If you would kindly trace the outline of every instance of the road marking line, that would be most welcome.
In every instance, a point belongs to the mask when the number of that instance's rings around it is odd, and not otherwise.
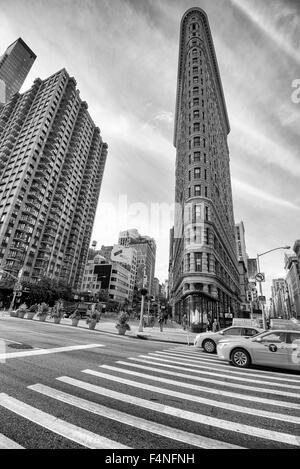
[[[64,376],[57,378],[57,380],[104,396],[135,405],[171,416],[188,420],[188,421],[225,430],[239,433],[243,435],[247,435],[296,446],[300,446],[300,439],[296,436],[292,435],[251,426],[236,422],[228,421],[188,411],[158,403],[126,394],[121,393],[111,390],[79,380]]]
[[[112,420],[146,431],[174,440],[178,441],[202,448],[229,449],[241,449],[241,447],[220,441],[204,437],[154,422],[150,421],[119,411],[115,409],[111,409],[102,405],[49,387],[41,384],[35,384],[27,388],[38,392],[49,397],[53,398],[65,403]]]
[[[0,405],[9,410],[51,431],[90,449],[131,449],[128,447],[120,444],[112,440],[102,437],[83,428],[76,426],[24,403],[4,393],[0,393]]]
[[[192,356],[199,357],[201,361],[205,361],[210,363],[214,361],[218,362],[218,365],[228,368],[229,364],[230,363],[223,360],[222,360],[216,355],[212,355],[208,353],[202,352],[197,353],[197,352],[193,353],[185,352],[188,356]],[[279,369],[276,369],[276,376],[281,376],[286,378],[287,380],[290,375],[296,382],[300,382],[300,377],[297,381],[296,379],[296,375],[292,373],[288,373],[288,368],[286,370],[287,372],[284,373],[277,371],[281,368],[277,368]],[[259,369],[255,369],[255,372],[258,373],[268,375],[273,375],[274,371],[263,370]],[[164,352],[175,352],[178,350],[176,349],[165,349]],[[244,372],[247,373],[250,369],[239,369],[240,372]],[[180,354],[184,353],[179,350]]]
[[[0,449],[24,449],[23,447],[12,440],[8,438],[2,434],[0,434]]]
[[[241,406],[227,402],[226,403],[198,396],[196,396],[158,387],[121,378],[122,382],[125,384],[155,392],[157,392],[188,400],[209,406],[215,407],[228,410],[235,412],[243,413],[257,417],[265,418],[287,422],[300,425],[300,417],[293,416],[271,412],[260,409],[248,407],[244,405]],[[202,391],[201,387],[192,384],[154,376],[145,373],[141,373],[130,370],[106,365],[102,365],[101,367],[112,371],[146,379],[172,385],[197,391]],[[118,376],[111,378],[112,375],[108,375],[100,372],[100,375],[96,374],[95,376],[97,376],[115,381],[121,380]],[[84,371],[92,375],[91,370],[84,370]]]
[[[22,345],[22,343],[20,342],[15,341],[3,338],[0,337],[0,341],[1,340],[8,342],[14,343]]]
[[[173,363],[173,360],[164,360],[160,359],[160,362],[164,363],[157,363],[157,365],[164,367],[172,368],[176,370],[180,370],[189,371],[197,374],[204,375],[206,382],[210,382],[216,384],[226,387],[231,387],[236,388],[238,383],[232,383],[214,379],[210,379],[205,376],[208,375],[215,374],[204,371],[198,370],[194,368],[187,368],[187,366],[183,367],[172,365],[167,364],[163,362]],[[294,398],[298,396],[293,393],[283,392],[275,390],[260,388],[255,387],[241,384],[238,384],[239,388],[258,392],[277,395],[285,397],[290,397]],[[154,364],[153,360],[149,362],[149,357],[140,355],[147,359],[148,357],[148,360],[141,359],[132,357],[129,357],[128,360],[132,360],[152,365]]]
[[[99,347],[104,347],[104,345],[96,344],[87,344],[85,345],[69,346],[63,347],[44,349],[17,352],[3,353],[0,354],[0,359],[17,358],[31,356],[44,355],[49,354],[66,352],[71,351],[89,349]]]
[[[236,376],[230,375],[230,379],[245,382],[249,382],[255,384],[260,384],[278,387],[286,389],[286,388],[293,389],[300,391],[300,386],[290,385],[289,383],[285,384],[268,381],[264,381],[256,379],[248,379],[241,376]],[[174,363],[191,366],[192,367],[207,369],[211,369],[213,368],[203,365],[195,364],[187,359],[188,360],[181,359],[181,361],[175,360],[171,360],[173,364]],[[170,360],[165,360],[165,356],[166,358],[172,358],[172,355],[162,355],[154,353],[149,353],[150,357],[147,358],[164,360],[167,362]],[[228,374],[230,371],[223,373],[217,369],[216,372],[205,372],[206,374],[216,376],[221,378],[226,377],[228,378]],[[300,397],[300,395],[294,394],[295,397]],[[145,357],[142,355],[138,355],[141,356]]]
[[[252,396],[248,394],[241,394],[204,386],[199,386],[199,390],[201,390],[207,393],[220,395],[221,396],[233,397],[234,399],[238,399],[256,402],[271,405],[288,408],[295,410],[300,410],[300,404],[291,403],[293,402],[273,400],[265,398],[261,398],[257,396]],[[175,372],[157,368],[150,366],[141,365],[129,362],[122,361],[118,361],[115,363],[130,366],[135,368],[147,370],[165,374],[172,376],[177,376],[182,378],[186,378],[190,380],[199,381],[203,384],[203,378],[196,376],[180,373]],[[210,380],[214,382],[218,383],[220,381]],[[205,382],[207,381],[205,378]],[[258,388],[259,390],[262,388]]]
[[[286,376],[284,377],[278,377],[276,371],[276,376],[274,376],[274,372],[270,372],[262,370],[255,370],[234,368],[227,363],[217,358],[213,363],[214,369],[219,369],[223,371],[226,369],[226,372],[232,373],[236,373],[241,375],[254,376],[264,378],[268,378],[272,375],[272,379],[283,381],[294,382],[300,384],[300,376],[297,380],[297,375],[278,373],[281,376]],[[194,358],[198,358],[197,363],[200,363],[204,362],[204,366],[213,361],[209,358],[201,358],[204,356],[186,354],[188,353],[176,352],[178,353],[173,353],[169,355],[187,359],[191,357]],[[289,378],[290,375],[294,378]]]

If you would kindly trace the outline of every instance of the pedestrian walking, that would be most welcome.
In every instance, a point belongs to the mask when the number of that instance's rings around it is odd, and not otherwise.
[[[160,313],[158,317],[158,321],[160,326],[160,331],[163,332],[163,328],[164,318],[162,314]]]
[[[206,329],[208,330],[206,331],[211,331],[212,329],[212,321],[209,317],[208,319]]]
[[[212,332],[217,332],[219,330],[219,326],[217,320],[218,319],[214,319],[212,326]]]
[[[187,324],[187,316],[188,315],[184,314],[182,320],[183,331],[184,330],[186,330]]]

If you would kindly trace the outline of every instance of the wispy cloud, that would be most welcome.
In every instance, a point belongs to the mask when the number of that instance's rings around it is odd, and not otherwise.
[[[300,206],[294,203],[277,197],[243,181],[239,180],[235,178],[232,178],[233,189],[237,198],[240,196],[245,197],[250,200],[257,199],[261,201],[266,202],[270,204],[274,207],[276,207],[275,210],[278,210],[278,207],[282,207],[282,208],[300,211]]]
[[[256,8],[256,5],[246,0],[230,0],[234,6],[242,10],[253,23],[281,48],[283,52],[298,63],[300,63],[299,42],[298,43],[298,47],[293,43],[295,40],[295,34],[299,39],[299,33],[300,21],[295,8],[288,8],[288,6],[283,6],[283,2],[272,2],[273,5],[268,4],[268,9]]]

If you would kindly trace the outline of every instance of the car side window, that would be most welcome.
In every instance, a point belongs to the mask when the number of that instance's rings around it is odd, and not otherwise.
[[[284,332],[275,331],[262,337],[262,342],[275,342],[279,343],[287,341],[286,340],[286,333]]]
[[[294,332],[296,333],[290,333],[288,334],[288,338],[287,343],[292,344],[295,340],[300,341],[300,333]]]
[[[252,336],[257,334],[257,330],[250,328],[244,328],[244,330],[243,335],[246,336]]]
[[[224,335],[242,335],[242,328],[234,327],[236,328],[227,329],[229,330],[224,331]]]

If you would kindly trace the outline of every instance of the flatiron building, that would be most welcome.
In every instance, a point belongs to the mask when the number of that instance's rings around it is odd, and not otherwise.
[[[176,149],[176,176],[175,199],[176,204],[174,232],[171,238],[171,264],[173,316],[180,318],[185,312],[191,323],[195,323],[204,328],[208,317],[217,318],[222,326],[239,310],[239,275],[236,250],[235,231],[230,173],[229,153],[227,139],[230,128],[218,65],[208,20],[206,13],[201,8],[191,8],[184,15],[181,22],[174,141]]]

